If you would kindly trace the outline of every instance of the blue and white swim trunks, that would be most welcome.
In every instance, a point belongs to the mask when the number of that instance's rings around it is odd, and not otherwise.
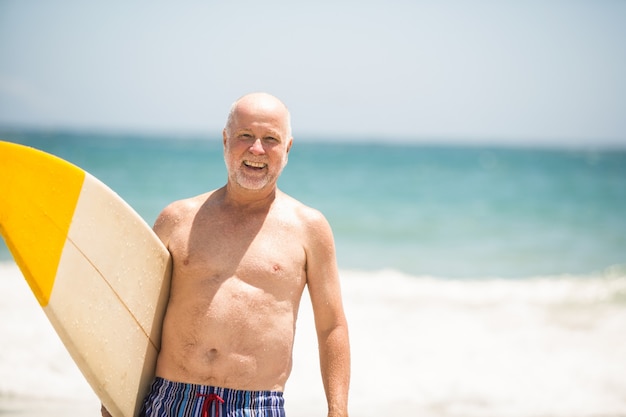
[[[152,384],[150,392],[144,401],[143,407],[140,416],[145,417],[285,417],[283,393],[278,391],[249,391],[175,382],[157,377]]]

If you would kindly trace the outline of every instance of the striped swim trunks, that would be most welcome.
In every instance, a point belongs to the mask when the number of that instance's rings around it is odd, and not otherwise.
[[[152,384],[151,390],[144,402],[140,417],[285,417],[283,393],[278,391],[248,391],[176,382],[157,377]]]

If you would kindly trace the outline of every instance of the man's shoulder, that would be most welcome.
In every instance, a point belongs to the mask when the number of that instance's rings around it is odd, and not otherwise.
[[[325,262],[331,259],[333,255],[329,252],[328,248],[334,248],[334,239],[332,229],[324,214],[319,210],[309,206],[290,196],[283,194],[282,198],[283,212],[279,213],[282,222],[286,218],[291,219],[297,230],[307,256],[307,264],[310,266],[319,262]]]
[[[281,203],[281,208],[287,213],[289,213],[293,216],[305,227],[317,227],[321,224],[326,224],[327,222],[323,213],[317,209],[307,205],[293,197],[283,192],[280,193]]]
[[[154,224],[153,229],[166,245],[174,231],[182,227],[185,228],[189,224],[191,219],[195,216],[203,205],[214,191],[192,197],[174,201],[169,204],[161,211]]]
[[[172,202],[166,206],[163,210],[164,213],[174,214],[179,213],[191,212],[198,211],[202,206],[216,190],[214,190],[209,192],[198,195],[191,197],[178,200]]]
[[[157,219],[157,224],[177,223],[181,220],[188,217],[193,217],[200,209],[214,192],[216,190],[195,196],[174,201],[170,203],[162,210]]]

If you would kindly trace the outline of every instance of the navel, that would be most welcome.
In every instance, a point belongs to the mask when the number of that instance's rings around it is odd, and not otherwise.
[[[219,353],[217,349],[213,348],[206,352],[206,360],[207,362],[211,362],[215,360],[218,357]]]

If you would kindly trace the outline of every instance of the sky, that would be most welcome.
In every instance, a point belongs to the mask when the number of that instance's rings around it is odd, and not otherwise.
[[[291,110],[294,136],[399,141],[448,141],[466,143],[604,144],[626,146],[626,0],[419,1],[415,0],[222,1],[109,1],[105,2],[0,0],[0,127],[120,131],[173,134],[178,133],[220,134],[231,102],[251,91],[266,91],[282,99]]]

